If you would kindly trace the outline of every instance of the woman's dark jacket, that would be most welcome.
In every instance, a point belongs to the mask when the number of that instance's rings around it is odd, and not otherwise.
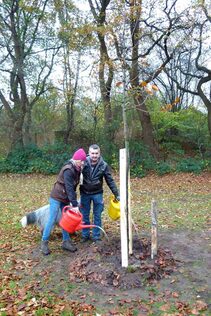
[[[63,166],[58,175],[57,179],[51,192],[50,197],[51,197],[66,204],[67,204],[71,203],[74,207],[78,205],[77,200],[76,188],[79,182],[80,176],[80,171],[76,169],[71,159],[68,163]]]
[[[112,192],[115,196],[115,197],[119,195],[117,187],[115,183],[111,174],[110,169],[107,163],[100,157],[98,162],[94,169],[92,168],[91,163],[90,157],[87,157],[82,171],[83,177],[83,184],[80,185],[80,192],[83,194],[95,194],[102,193],[103,191],[103,177]]]

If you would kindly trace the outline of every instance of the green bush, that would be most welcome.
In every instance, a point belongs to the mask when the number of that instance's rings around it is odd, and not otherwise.
[[[58,173],[63,164],[69,160],[72,153],[68,152],[66,146],[62,144],[58,144],[51,146],[46,146],[41,149],[31,145],[23,149],[16,149],[10,152],[5,159],[1,159],[0,164],[0,172],[23,173],[21,174],[31,173],[54,174]]]
[[[196,174],[198,174],[202,172],[206,167],[206,165],[204,161],[203,160],[199,160],[194,158],[186,158],[179,161],[176,166],[176,171],[179,172],[192,172]]]
[[[142,165],[140,163],[139,165],[133,166],[131,167],[130,171],[131,175],[139,178],[145,177],[147,173],[146,170],[144,170]]]
[[[0,159],[0,173],[20,173],[25,174],[30,173],[53,174],[57,174],[65,162],[69,160],[72,155],[73,151],[70,151],[70,147],[60,143],[50,146],[45,146],[42,148],[38,148],[35,146],[29,146],[23,149],[16,149],[9,153],[7,157]],[[202,160],[201,156],[199,155],[194,158],[184,158],[179,146],[176,146],[174,153],[168,160],[157,162],[149,153],[146,146],[142,143],[137,141],[131,141],[130,146],[130,168],[131,176],[142,177],[146,176],[149,171],[155,171],[159,176],[176,170],[178,172],[193,172],[198,174],[204,170],[211,171],[211,160],[208,154],[206,159]],[[117,172],[119,167],[118,148],[114,148],[110,151],[109,160],[105,159]],[[173,149],[173,143],[169,143],[169,148]]]
[[[207,171],[211,171],[211,159],[205,159],[204,162],[204,167]]]
[[[130,153],[131,175],[139,177],[144,177],[150,170],[154,170],[156,165],[155,159],[151,156],[148,149],[142,142],[138,141],[131,141],[130,144]]]
[[[160,147],[161,147],[162,151],[164,151],[166,153],[171,155],[172,156],[176,156],[180,157],[184,156],[185,153],[183,147],[182,149],[182,145],[176,142],[172,141],[170,141],[162,143]]]
[[[0,173],[5,173],[10,172],[9,169],[9,167],[6,162],[5,159],[1,159],[0,164]]]
[[[58,172],[59,171],[56,165],[50,161],[48,160],[46,160],[40,159],[39,158],[31,161],[30,160],[29,168],[28,166],[27,173],[35,173],[50,174],[54,174]]]
[[[207,114],[203,113],[195,108],[190,106],[188,109],[182,109],[176,112],[169,111],[165,112],[160,111],[160,106],[154,103],[149,106],[155,134],[155,136],[158,142],[164,149],[166,154],[170,154],[175,151],[180,155],[182,155],[182,153],[185,149],[185,145],[189,144],[193,151],[203,154],[204,149],[208,149],[210,142],[210,138],[208,130],[207,118]]]
[[[173,170],[172,166],[169,166],[171,165],[166,162],[162,161],[161,162],[157,162],[156,168],[155,169],[158,175],[162,175],[172,172]]]
[[[6,158],[1,165],[1,169],[5,168],[5,172],[18,173],[27,173],[30,165],[30,161],[34,159],[42,158],[43,155],[41,150],[36,147],[37,146],[31,145],[23,149],[19,148],[17,148],[10,152]]]
[[[143,142],[135,140],[131,140],[129,146],[130,156],[130,160],[132,165],[135,164],[140,163],[145,165],[145,167],[151,169],[152,166],[154,165],[155,161],[154,159],[149,152],[149,151],[146,145],[143,144]]]

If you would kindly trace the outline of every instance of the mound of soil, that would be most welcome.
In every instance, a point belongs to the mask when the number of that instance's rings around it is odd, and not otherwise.
[[[151,258],[151,246],[150,242],[147,238],[137,239],[133,239],[133,253],[129,258],[129,264],[127,268],[122,268],[121,263],[121,246],[119,238],[114,237],[108,241],[104,240],[100,243],[86,243],[86,247],[84,247],[77,252],[73,262],[69,266],[70,282],[77,282],[86,281],[90,283],[97,283],[106,286],[124,289],[138,288],[142,286],[144,281],[151,282],[155,280],[159,280],[168,276],[176,269],[176,261],[170,251],[171,250],[159,248],[157,256],[153,261]]]

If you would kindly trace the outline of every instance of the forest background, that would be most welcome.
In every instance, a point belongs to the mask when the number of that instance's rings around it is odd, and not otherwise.
[[[183,3],[179,0],[138,0],[124,1],[120,0],[84,1],[77,8],[77,2],[54,0],[27,1],[4,0],[0,2],[0,72],[1,76],[0,97],[0,172],[55,174],[76,148],[82,146],[87,150],[90,144],[97,143],[101,146],[103,155],[114,169],[118,169],[118,157],[119,149],[126,146],[130,147],[131,173],[136,176],[145,176],[151,169],[161,174],[177,171],[199,172],[211,169],[211,46],[211,18],[209,1],[187,1]]]
[[[207,0],[92,0],[84,1],[56,0],[0,0],[0,167],[1,225],[0,288],[1,296],[0,315],[134,315],[210,315],[210,239],[209,235],[210,227],[211,115],[211,3]],[[80,232],[73,237],[78,249],[77,255],[65,254],[59,246],[61,229],[56,227],[51,240],[52,256],[40,256],[40,233],[34,225],[23,229],[19,221],[27,213],[47,203],[51,187],[62,164],[71,157],[72,152],[79,147],[87,149],[91,143],[97,143],[101,146],[103,157],[117,172],[119,149],[128,145],[130,152],[132,219],[136,225],[137,257],[136,265],[130,265],[128,271],[119,268],[119,223],[111,220],[106,211],[109,200],[109,191],[105,186],[105,211],[103,215],[104,227],[110,241],[98,249],[92,243],[87,247],[80,243]],[[158,201],[159,213],[159,259],[153,266],[150,255],[150,204],[153,197]],[[107,287],[98,276],[107,276],[108,258],[115,259],[116,267],[109,266],[110,275],[115,277]],[[128,277],[125,284],[131,286],[133,280],[141,282],[140,287],[123,290],[124,276]],[[79,281],[70,280],[71,267],[76,268]],[[81,266],[85,261],[87,265],[91,262],[92,273]],[[141,245],[146,245],[146,257],[140,253]],[[157,262],[164,270],[164,275],[160,277]],[[119,186],[118,171],[114,176]],[[95,269],[101,267],[103,272]],[[173,261],[174,267],[169,266]]]

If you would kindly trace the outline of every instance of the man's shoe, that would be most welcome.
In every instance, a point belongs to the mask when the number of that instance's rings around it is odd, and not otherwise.
[[[49,255],[50,254],[50,250],[48,246],[48,241],[42,241],[41,244],[41,251],[43,254],[44,255]]]
[[[93,239],[93,242],[97,244],[101,244],[102,242],[102,240],[100,239]]]
[[[62,246],[63,249],[68,251],[73,252],[77,251],[77,247],[69,240],[65,240],[67,241],[63,241]]]

